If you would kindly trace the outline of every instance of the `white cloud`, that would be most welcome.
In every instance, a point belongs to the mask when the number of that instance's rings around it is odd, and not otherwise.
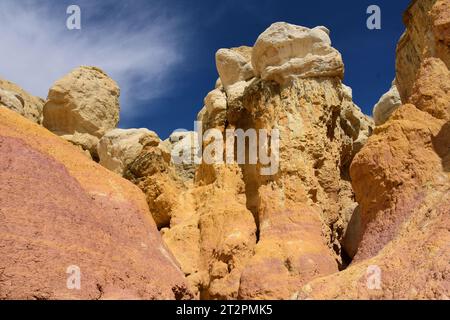
[[[187,36],[183,21],[176,17],[171,16],[157,3],[142,2],[138,3],[147,7],[145,11],[134,1],[78,1],[82,15],[82,30],[78,31],[66,29],[66,9],[69,4],[62,1],[0,0],[0,76],[16,83],[32,93],[45,98],[52,83],[74,68],[81,65],[91,65],[100,67],[119,83],[122,91],[122,109],[125,114],[131,114],[132,106],[141,100],[148,101],[165,93],[169,90],[170,77],[176,67],[183,59],[183,43]]]

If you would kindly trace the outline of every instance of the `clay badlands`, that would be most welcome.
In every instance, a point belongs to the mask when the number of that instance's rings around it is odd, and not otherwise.
[[[449,0],[415,0],[403,15],[406,29],[396,48],[396,77],[391,88],[374,108],[373,117],[366,116],[352,100],[352,89],[343,84],[344,64],[340,53],[331,45],[332,33],[325,27],[307,28],[281,22],[269,26],[250,47],[222,49],[215,54],[219,80],[206,97],[196,120],[200,124],[197,132],[176,132],[163,142],[151,129],[118,129],[120,89],[114,80],[97,67],[78,67],[51,86],[47,99],[36,98],[5,79],[0,81],[0,299],[442,299],[450,299],[450,4]],[[198,158],[199,152],[234,130],[264,132],[268,134],[259,146],[278,165],[267,173],[260,153],[255,161],[224,161],[228,152],[238,149],[237,140],[213,146],[217,162]],[[68,270],[82,273],[81,283],[68,281]],[[197,161],[173,161],[178,154]],[[210,131],[215,134],[205,138],[202,133]]]

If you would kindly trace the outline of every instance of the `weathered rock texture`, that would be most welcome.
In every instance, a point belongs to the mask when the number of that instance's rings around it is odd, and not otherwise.
[[[376,125],[372,135],[373,122],[352,101],[352,90],[343,84],[344,67],[340,53],[332,47],[328,29],[321,27],[310,29],[283,23],[274,23],[257,40],[254,46],[219,50],[215,58],[220,78],[205,100],[197,119],[201,122],[199,132],[175,132],[164,142],[148,130],[112,130],[99,141],[98,150],[102,164],[130,180],[144,192],[145,197],[117,175],[110,174],[59,138],[5,109],[0,110],[0,298],[112,298],[299,299],[450,299],[450,141],[449,2],[444,0],[413,1],[405,16],[407,30],[398,45],[396,81],[398,92],[393,88],[374,109]],[[116,124],[118,89],[102,72],[92,68],[80,68],[52,88],[46,108],[58,134],[88,149]],[[268,141],[255,141],[271,160],[271,168],[261,155],[253,162],[238,163],[227,158],[227,151],[239,149],[239,141],[226,141],[231,128],[269,133]],[[66,267],[79,264],[83,273],[83,290],[76,292],[66,290]],[[215,150],[216,162],[212,164],[199,158],[201,151],[209,150],[220,138],[227,142]],[[10,105],[18,104],[14,97],[8,96]],[[279,133],[279,150],[274,146]],[[162,244],[155,223],[167,248]]]
[[[137,187],[86,158],[73,146],[41,127],[36,125],[5,108],[0,108],[0,299],[169,299],[191,297],[176,261],[164,245],[151,217],[144,197]],[[81,290],[68,290],[66,269],[74,264],[81,269]]]
[[[220,49],[216,54],[216,64],[218,72],[220,77],[221,83],[225,88],[237,82],[241,81],[245,81],[250,79],[254,77],[254,72],[251,63],[251,58],[252,48],[244,46],[243,47],[228,49]]]
[[[201,122],[203,126],[202,129],[213,128],[220,126],[224,126],[226,118],[227,102],[227,96],[222,86],[213,90],[205,97],[204,102],[205,106],[202,108],[197,117],[197,120]],[[238,82],[237,85],[238,87],[240,83],[246,83],[244,82]]]
[[[436,57],[440,59],[450,68],[450,51],[448,48],[450,44],[450,2],[447,0],[413,0],[411,4],[405,13],[403,19],[407,29],[401,38],[397,46],[396,67],[397,81],[397,85],[401,98],[404,103],[408,103],[408,98],[412,93],[413,85],[415,81],[417,72],[419,69],[423,60],[428,57]]]
[[[121,175],[123,175],[126,169],[138,156],[143,149],[144,145],[143,144],[152,141],[159,144],[160,140],[156,133],[147,129],[114,129],[105,134],[100,140],[97,146],[97,151],[101,165],[108,169]]]
[[[198,165],[194,160],[199,143],[197,132],[187,131],[172,133],[170,137],[161,143],[159,147],[164,149],[170,152],[173,165],[174,163],[175,170],[179,178],[186,182],[193,180]]]
[[[247,204],[256,217],[260,237],[255,254],[241,277],[240,296],[244,298],[272,298],[281,299],[290,297],[299,285],[317,276],[337,272],[339,266],[343,266],[341,246],[348,223],[357,205],[354,201],[348,174],[349,164],[370,133],[370,122],[345,94],[339,78],[322,78],[296,79],[289,87],[281,87],[277,84],[263,81],[254,83],[247,88],[242,100],[244,110],[237,113],[234,105],[229,110],[229,123],[238,127],[264,129],[275,127],[280,130],[280,171],[269,177],[258,176],[258,166],[242,166],[243,173],[247,188]]]
[[[357,207],[351,187],[349,173],[350,163],[370,135],[372,123],[352,101],[350,89],[342,84],[343,64],[339,53],[331,47],[328,31],[323,27],[310,29],[277,22],[259,37],[254,48],[220,49],[215,57],[220,78],[215,89],[205,97],[205,106],[198,115],[204,133],[213,128],[225,135],[226,129],[280,130],[279,166],[268,175],[261,175],[262,164],[208,164],[203,161],[196,170],[193,182],[183,178],[160,146],[147,146],[130,166],[127,177],[145,192],[154,218],[161,230],[163,238],[177,259],[197,295],[203,299],[289,299],[303,284],[316,277],[336,272],[345,265],[342,245],[349,220]],[[347,239],[348,247],[357,246],[359,228],[351,229],[355,236]],[[184,149],[190,156],[192,144]],[[203,141],[204,149],[212,141]]]
[[[344,67],[340,53],[331,46],[331,41],[329,35],[329,30],[324,27],[318,27],[311,29],[282,22],[274,23],[274,24],[258,37],[252,52],[252,63],[256,74],[265,80],[274,80],[281,83],[293,78],[326,77],[337,77],[342,79],[344,74]]]
[[[130,180],[142,189],[145,193],[150,210],[159,229],[168,225],[173,212],[180,203],[178,200],[180,196],[181,191],[184,187],[184,182],[176,173],[175,169],[171,162],[171,156],[169,148],[162,146],[160,142],[152,139],[148,141],[142,141],[143,148],[141,152],[131,164],[129,164],[124,173],[124,177]]]
[[[49,91],[48,99],[44,107],[44,118],[43,125],[52,132],[77,145],[88,151],[96,158],[98,153],[96,149],[100,138],[109,131],[115,128],[119,121],[119,102],[120,90],[117,84],[100,69],[93,67],[81,67],[76,69],[56,82]]]
[[[402,99],[409,102],[396,110],[385,124],[376,128],[373,134],[351,165],[352,184],[360,207],[361,228],[364,232],[356,255],[350,267],[342,272],[312,281],[299,292],[299,298],[336,299],[450,299],[450,293],[450,144],[450,73],[448,67],[449,47],[442,47],[442,43],[436,43],[436,35],[441,39],[449,39],[449,29],[443,27],[450,12],[448,1],[414,1],[406,13],[407,35],[400,40],[397,64],[397,77],[400,81]],[[375,275],[369,271],[375,266],[378,270],[379,279],[377,288],[369,285]],[[407,56],[412,65],[402,65]],[[438,27],[440,34],[429,33]],[[438,25],[433,17],[441,16]]]
[[[0,105],[8,108],[18,113],[32,121],[36,123],[41,124],[43,119],[43,111],[44,101],[40,98],[31,95],[16,85],[8,81],[0,79]]]
[[[385,123],[389,118],[395,110],[401,106],[401,99],[397,88],[394,81],[390,90],[383,95],[378,102],[374,107],[373,112],[373,117],[376,126],[381,125]]]

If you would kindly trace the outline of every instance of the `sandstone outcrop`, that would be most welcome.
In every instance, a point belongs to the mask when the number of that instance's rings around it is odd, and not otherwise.
[[[437,119],[413,105],[407,104],[398,109],[384,126],[377,128],[367,144],[354,160],[351,171],[353,184],[357,199],[361,206],[361,224],[365,232],[353,263],[348,269],[331,276],[315,280],[303,288],[299,296],[303,298],[326,299],[449,299],[450,251],[448,247],[450,222],[450,160],[450,133],[448,120]],[[367,284],[373,276],[369,271],[374,265],[379,271],[380,287],[372,287]]]
[[[271,155],[273,161],[279,152],[279,166],[266,171],[268,175],[261,175],[264,165],[259,161],[253,164],[223,163],[208,164],[203,160],[197,168],[192,182],[182,178],[172,162],[164,156],[160,146],[147,147],[130,167],[128,178],[135,183],[146,193],[152,213],[168,246],[179,262],[196,295],[203,299],[289,299],[303,284],[316,277],[336,272],[345,265],[343,243],[349,221],[357,207],[351,187],[348,169],[354,156],[361,148],[371,133],[372,121],[352,102],[351,89],[342,84],[343,64],[339,53],[331,47],[328,32],[323,26],[311,29],[280,23],[271,26],[258,40],[253,48],[221,49],[216,56],[220,81],[205,99],[205,106],[198,115],[203,133],[216,128],[222,137],[230,129],[280,130],[280,149]],[[204,150],[216,138],[202,141]],[[253,66],[254,73],[246,72]],[[349,247],[354,243],[349,236]],[[352,233],[357,233],[359,229],[355,227]]]
[[[40,98],[31,95],[18,86],[6,80],[0,79],[0,105],[8,108],[20,114],[30,120],[38,124],[41,124],[43,119],[43,111],[44,101]]]
[[[396,59],[396,76],[397,86],[403,103],[407,103],[412,92],[417,73],[424,59],[428,57],[435,57],[441,59],[450,69],[450,51],[448,48],[450,44],[450,4],[448,0],[413,0],[411,4],[406,11],[403,18],[406,27],[406,31],[402,36],[397,46]]]
[[[242,99],[244,111],[229,110],[230,118],[229,123],[238,127],[264,129],[275,127],[280,130],[279,171],[270,176],[260,176],[256,166],[246,165],[242,167],[246,187],[247,205],[255,215],[259,236],[254,255],[242,274],[239,297],[251,299],[288,299],[304,283],[315,277],[336,272],[345,265],[342,245],[348,224],[357,204],[353,199],[348,170],[351,160],[370,134],[371,123],[352,102],[345,93],[339,78],[322,78],[295,79],[290,87],[282,88],[272,82],[258,81],[248,87]],[[241,115],[232,114],[238,111]]]
[[[126,298],[171,299],[450,299],[450,70],[450,3],[445,0],[416,0],[409,6],[404,18],[407,29],[397,46],[396,81],[374,108],[375,123],[354,104],[351,88],[343,84],[344,66],[340,53],[331,46],[330,31],[322,26],[310,29],[281,22],[272,25],[258,37],[254,46],[219,50],[215,56],[219,79],[204,100],[195,132],[176,131],[163,141],[150,129],[114,129],[118,122],[118,85],[96,68],[82,67],[61,80],[50,91],[43,122],[60,137],[0,106],[0,290],[0,298],[53,299],[71,298],[94,299]],[[0,103],[20,113],[22,101],[13,91],[0,86]],[[81,269],[81,290],[67,290],[67,267],[75,265]],[[80,147],[90,151],[113,174],[84,156]]]
[[[136,159],[143,149],[144,145],[143,144],[153,140],[157,144],[159,144],[160,140],[156,133],[144,128],[142,129],[115,129],[108,132],[101,138],[97,146],[97,153],[99,157],[99,163],[106,168],[121,175],[123,175],[128,166]]]
[[[252,64],[256,74],[265,80],[274,80],[280,83],[284,83],[294,77],[300,77],[304,78],[315,77],[334,77],[343,78],[344,71],[344,67],[340,53],[332,47],[328,29],[322,26],[311,29],[282,22],[278,22],[270,26],[265,32],[260,35],[255,44],[252,53]]]
[[[374,121],[377,126],[384,124],[389,118],[394,111],[401,106],[402,102],[401,101],[400,95],[394,81],[389,91],[384,94],[380,99],[373,109],[373,115]]]
[[[446,58],[450,53],[449,47],[438,50],[440,44],[434,43],[436,34],[430,33],[436,26],[435,14],[439,13],[440,17],[449,17],[450,9],[446,1],[414,1],[406,13],[407,33],[400,39],[397,63],[397,77],[400,81],[400,92],[403,100],[408,102],[397,109],[386,123],[377,127],[365,146],[355,157],[350,170],[353,188],[360,207],[360,225],[363,235],[352,264],[345,270],[339,273],[313,280],[299,291],[298,297],[311,299],[449,299],[450,253],[450,111],[450,75]],[[440,31],[449,30],[442,27],[446,23],[439,21]],[[410,59],[410,65],[403,64],[406,58]],[[446,34],[440,34],[440,38],[446,38]]]
[[[163,230],[163,238],[178,260],[191,285],[201,299],[237,299],[239,289],[242,270],[251,257],[256,241],[256,228],[252,213],[246,208],[245,185],[242,179],[242,174],[238,166],[219,166],[201,166],[197,174],[199,181],[194,188],[188,190],[182,194],[182,205],[173,211],[169,228]]]
[[[138,186],[145,193],[149,209],[159,229],[169,225],[174,210],[181,204],[179,200],[181,192],[184,188],[184,183],[182,179],[178,177],[174,166],[171,161],[171,153],[170,149],[152,138],[149,142],[143,141],[143,149],[133,162],[129,164],[124,173],[124,176]]]
[[[77,148],[41,127],[5,108],[0,107],[0,227],[0,299],[180,299],[192,296],[176,261],[162,241],[148,210],[145,198],[136,186],[85,157]],[[70,290],[67,285],[71,275],[66,273],[76,267],[80,273],[80,290]]]
[[[203,128],[212,128],[222,126],[224,126],[226,118],[227,100],[227,96],[223,88],[217,88],[208,93],[204,100],[204,106],[199,113],[197,117],[198,121],[202,122]]]
[[[114,129],[103,136],[98,145],[98,152],[101,165],[127,178],[141,188],[145,192],[150,211],[159,229],[166,227],[170,222],[174,210],[185,205],[180,197],[181,192],[191,185],[198,165],[192,160],[195,155],[198,140],[195,132],[174,132],[168,139],[161,141],[157,134],[147,129]]]
[[[430,114],[438,119],[445,120],[450,119],[450,73],[448,67],[439,58],[428,58],[423,61],[422,65],[417,74],[417,80],[414,82],[412,95],[408,99],[409,103],[414,104],[417,108]]]
[[[184,181],[192,181],[195,175],[196,170],[198,166],[194,158],[198,156],[196,153],[198,149],[199,141],[198,134],[195,132],[189,131],[173,132],[170,137],[159,146],[161,148],[166,148],[170,151],[171,157],[171,161],[174,166],[177,176]]]
[[[254,77],[254,73],[253,68],[251,62],[251,58],[252,48],[243,46],[242,47],[229,49],[221,49],[217,51],[216,56],[216,62],[217,70],[219,74],[221,80],[221,84],[226,88],[231,85],[237,82],[241,81],[245,81],[250,79]]]
[[[101,137],[109,131],[116,128],[119,121],[119,102],[120,90],[117,84],[102,71],[94,67],[81,67],[76,69],[56,82],[49,91],[47,101],[44,107],[44,118],[43,125],[49,130],[76,145],[80,146],[84,149],[89,151],[97,159],[97,145]]]

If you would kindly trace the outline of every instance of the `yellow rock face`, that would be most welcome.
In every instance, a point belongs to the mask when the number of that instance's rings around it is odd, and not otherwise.
[[[227,142],[228,129],[269,133],[270,144],[259,140],[256,146],[245,141],[245,163],[237,163],[237,155],[229,161],[227,154],[240,148],[239,141],[218,146],[216,163],[209,163],[204,154],[200,163],[174,163],[173,150],[180,150],[192,156],[196,150],[197,133],[174,133],[163,142],[153,132],[115,130],[103,135],[117,124],[119,90],[116,84],[98,69],[83,67],[57,82],[51,90],[44,112],[44,124],[63,138],[88,150],[103,136],[99,151],[101,163],[133,182],[128,182],[89,160],[76,148],[50,132],[0,107],[0,177],[0,223],[0,269],[16,281],[14,285],[0,283],[0,297],[81,298],[319,299],[449,299],[450,255],[450,141],[449,2],[445,0],[413,1],[405,15],[407,30],[398,44],[396,82],[399,91],[382,99],[375,129],[372,121],[353,103],[351,90],[342,83],[344,68],[340,54],[332,47],[328,29],[320,26],[312,29],[281,23],[274,24],[260,36],[254,46],[219,50],[216,60],[220,77],[215,89],[207,95],[198,117],[203,131],[214,130],[218,138],[201,140],[202,151],[208,150],[220,137]],[[83,267],[93,271],[87,278],[88,289],[78,297],[60,287],[60,277],[54,276],[72,259],[79,259]],[[16,247],[35,245],[29,256],[45,271],[37,281],[25,281],[19,277],[34,273],[34,265],[22,267]],[[252,146],[258,151],[269,149],[273,167],[269,170],[260,153],[254,162],[249,161]],[[20,99],[5,92],[3,101],[19,109]],[[24,205],[18,200],[21,192],[26,192]],[[65,259],[55,259],[50,248]]]
[[[166,243],[179,262],[197,297],[204,299],[289,299],[304,284],[314,278],[336,272],[346,264],[343,243],[347,243],[348,255],[353,255],[359,240],[359,224],[347,230],[350,219],[357,207],[351,187],[349,172],[350,163],[370,135],[372,123],[352,101],[351,91],[341,83],[343,66],[340,54],[331,47],[327,29],[320,27],[311,29],[284,24],[277,24],[270,27],[258,40],[255,48],[220,49],[217,55],[218,69],[222,82],[205,99],[205,107],[199,114],[203,130],[216,129],[223,138],[230,129],[280,131],[279,160],[269,175],[262,174],[263,161],[239,163],[209,164],[203,161],[196,170],[194,179],[185,179],[177,173],[169,155],[159,146],[147,146],[129,167],[126,176],[144,191],[151,211]],[[314,64],[293,65],[290,58],[305,58],[306,52],[300,45],[312,39],[323,46],[327,55],[314,57]],[[253,65],[264,70],[277,64],[284,80],[279,83],[268,80],[246,71]],[[271,45],[280,49],[269,58],[263,54]],[[332,59],[337,63],[326,65],[326,59]],[[209,146],[210,141],[203,141],[204,150]],[[295,50],[288,51],[291,41]],[[289,31],[295,37],[289,41]],[[228,149],[225,144],[219,152]],[[347,231],[352,237],[345,237]]]
[[[238,119],[229,123],[237,127],[264,129],[280,128],[280,168],[276,174],[271,176],[260,176],[259,166],[242,165],[246,186],[247,204],[255,215],[259,236],[254,255],[242,275],[239,295],[243,298],[260,299],[289,299],[299,286],[317,276],[338,272],[338,265],[343,265],[341,244],[350,218],[357,205],[353,200],[348,174],[348,167],[353,157],[369,134],[371,123],[352,102],[338,78],[296,79],[289,87],[282,87],[270,82],[256,81],[248,86],[241,100],[243,108],[238,104],[231,105],[228,111],[231,119]]]
[[[361,152],[356,156],[351,169],[353,184],[357,199],[361,206],[362,221],[365,232],[356,256],[350,267],[340,273],[313,281],[303,288],[300,297],[319,299],[366,299],[370,298],[389,299],[448,299],[449,288],[448,283],[450,251],[448,247],[450,240],[450,174],[449,159],[450,131],[449,122],[434,118],[412,105],[404,105],[394,113],[393,117],[385,125],[378,127]],[[376,266],[380,272],[380,287],[374,288],[367,285],[370,278],[370,266]]]
[[[299,298],[331,299],[449,299],[450,251],[450,100],[449,47],[442,47],[448,37],[448,20],[450,9],[448,1],[414,1],[406,13],[407,34],[400,41],[397,54],[397,78],[400,82],[402,98],[409,102],[397,109],[385,124],[377,127],[365,146],[355,158],[351,166],[352,185],[361,208],[361,218],[364,234],[356,255],[350,267],[339,273],[310,281],[298,294]],[[444,42],[436,43],[437,37]],[[430,30],[439,31],[433,34]]]
[[[144,148],[141,154],[129,168],[129,178],[145,192],[154,218],[161,230],[163,238],[180,263],[197,296],[204,299],[289,299],[302,284],[313,278],[338,271],[339,266],[344,266],[342,245],[349,221],[357,206],[353,198],[348,170],[351,160],[370,134],[372,122],[353,103],[347,89],[341,83],[340,78],[298,79],[285,88],[276,83],[255,78],[244,85],[245,89],[225,96],[226,108],[217,113],[211,112],[203,130],[214,128],[224,133],[226,129],[280,129],[279,168],[271,175],[261,175],[262,164],[200,164],[193,181],[184,180],[177,176],[169,158],[164,158],[158,146]],[[357,246],[358,236],[348,244]],[[213,94],[219,95],[222,87]]]
[[[412,92],[417,73],[423,60],[428,57],[435,57],[441,59],[449,69],[450,65],[450,53],[448,49],[450,42],[450,3],[446,0],[414,0],[405,13],[403,18],[406,29],[397,46],[396,59],[396,77],[398,89],[403,102],[407,103]]]

